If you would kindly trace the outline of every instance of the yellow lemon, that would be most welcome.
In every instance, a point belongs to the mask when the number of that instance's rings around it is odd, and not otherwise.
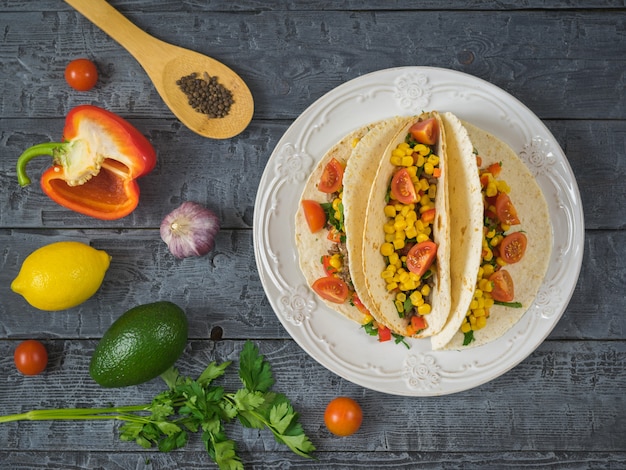
[[[52,243],[36,250],[25,259],[18,275],[11,284],[11,289],[25,298],[29,304],[38,309],[49,311],[68,309],[81,304],[95,294],[102,283],[106,272],[109,266],[111,258],[105,251],[95,249],[88,245],[79,242],[68,241]]]

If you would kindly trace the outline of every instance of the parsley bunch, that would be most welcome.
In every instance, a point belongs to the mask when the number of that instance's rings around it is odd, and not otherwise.
[[[24,420],[70,420],[111,419],[125,421],[120,430],[120,440],[133,441],[146,449],[156,445],[160,451],[166,452],[185,446],[188,440],[188,433],[202,431],[202,440],[210,456],[221,469],[234,470],[243,469],[243,463],[236,453],[236,444],[226,436],[224,425],[235,418],[245,427],[270,430],[277,441],[286,445],[296,454],[305,457],[310,457],[315,448],[304,432],[296,412],[285,395],[270,390],[274,383],[270,364],[260,355],[257,346],[247,340],[240,355],[239,375],[244,387],[231,394],[213,382],[224,374],[231,361],[218,364],[212,361],[196,380],[182,376],[172,367],[161,376],[168,386],[167,390],[155,396],[150,404],[105,408],[35,410],[25,413],[4,416],[0,416],[0,423]]]

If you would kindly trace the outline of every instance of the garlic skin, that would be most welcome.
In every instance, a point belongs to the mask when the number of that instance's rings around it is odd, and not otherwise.
[[[197,257],[205,255],[215,247],[215,237],[220,228],[220,222],[218,218],[212,211],[197,203],[187,201],[164,217],[160,227],[160,234],[163,241],[167,244],[170,251],[175,257],[181,259],[189,257]]]

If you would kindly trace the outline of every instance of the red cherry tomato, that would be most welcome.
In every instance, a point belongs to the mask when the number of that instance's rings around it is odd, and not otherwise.
[[[98,80],[98,74],[97,69],[94,63],[88,59],[83,58],[79,59],[72,60],[66,67],[65,72],[65,79],[70,86],[76,90],[81,91],[88,91],[94,87]]]
[[[406,168],[402,168],[394,174],[391,184],[391,197],[396,200],[404,204],[411,204],[417,202],[417,196],[413,182],[412,182],[410,174]]]
[[[318,185],[318,190],[325,193],[333,193],[339,191],[342,185],[344,169],[340,162],[333,158],[332,158],[325,167],[324,169]]]
[[[324,421],[326,426],[330,432],[338,436],[348,436],[355,433],[360,427],[362,423],[363,415],[360,405],[354,400],[348,397],[337,397],[329,402],[324,413]]]
[[[513,281],[508,271],[501,269],[490,276],[489,281],[493,283],[493,288],[491,294],[494,300],[502,302],[511,302],[514,298],[514,286]]]
[[[437,120],[433,117],[418,122],[412,125],[409,132],[414,140],[425,145],[432,145],[436,143],[438,139],[439,128]]]
[[[524,256],[527,244],[527,238],[525,234],[521,232],[515,232],[508,235],[500,242],[499,249],[500,256],[508,263],[511,264],[519,262]]]
[[[340,304],[345,302],[349,294],[349,290],[345,282],[338,278],[330,276],[318,279],[313,283],[312,288],[318,295],[327,301]]]
[[[427,324],[426,320],[423,316],[419,315],[415,315],[411,317],[410,324],[407,328],[407,336],[412,336],[418,333],[427,328]]]
[[[508,225],[516,225],[521,223],[517,215],[517,211],[514,206],[509,196],[505,193],[499,193],[496,199],[495,208],[496,206],[496,213],[500,222],[500,223]]]
[[[326,222],[326,214],[319,202],[312,200],[303,200],[301,204],[303,209],[305,218],[312,234],[320,230],[325,226]]]
[[[381,342],[385,342],[391,340],[392,334],[391,335],[391,330],[387,327],[381,324],[378,324],[377,328],[378,334],[378,341]]]
[[[26,340],[19,344],[15,350],[14,355],[14,359],[15,365],[19,372],[25,375],[36,375],[44,371],[47,365],[48,360],[48,356],[46,348],[41,342],[34,340]]]
[[[432,264],[435,258],[437,250],[437,244],[429,240],[415,244],[409,251],[407,255],[406,263],[408,270],[422,277],[424,274]]]

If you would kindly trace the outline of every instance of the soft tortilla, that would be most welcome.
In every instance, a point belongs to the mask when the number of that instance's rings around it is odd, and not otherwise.
[[[415,118],[407,123],[390,142],[384,153],[368,198],[369,202],[364,228],[362,259],[362,273],[371,303],[370,312],[378,312],[383,323],[397,334],[405,335],[409,320],[399,316],[394,303],[396,293],[387,291],[385,280],[380,277],[386,266],[385,258],[380,254],[380,247],[385,241],[383,226],[387,219],[384,213],[385,199],[391,178],[397,168],[389,160],[390,153],[399,143],[404,141],[409,129],[419,118]],[[439,166],[441,170],[435,202],[436,216],[433,226],[434,239],[438,246],[437,253],[437,267],[435,272],[432,299],[432,310],[427,316],[428,327],[413,337],[417,338],[430,336],[438,332],[444,326],[450,310],[449,241],[447,185],[446,146],[445,131],[440,121],[440,136],[436,153],[440,158]],[[420,118],[439,117],[437,112],[422,114]]]
[[[464,315],[459,312],[449,322],[450,331],[455,330],[454,335],[448,343],[444,343],[445,337],[433,338],[433,348],[439,348],[457,350],[480,346],[500,337],[518,322],[533,302],[547,271],[552,245],[552,232],[547,203],[539,186],[529,170],[509,146],[487,132],[468,123],[462,122],[473,145],[477,150],[482,160],[482,166],[486,167],[493,163],[502,162],[502,170],[500,176],[511,188],[510,196],[517,210],[521,223],[511,230],[523,230],[527,235],[528,243],[525,255],[520,262],[506,266],[513,279],[515,288],[515,301],[522,304],[523,308],[514,308],[495,305],[491,308],[490,316],[485,327],[474,332],[474,341],[467,346],[463,346],[464,335],[459,331]],[[447,334],[448,325],[443,331]]]
[[[480,180],[472,143],[466,129],[456,116],[449,112],[441,115],[445,131],[447,147],[448,184],[450,239],[451,309],[447,322],[441,331],[431,338],[432,349],[442,349],[458,331],[473,298],[477,276],[481,261],[483,230],[483,204]]]
[[[309,285],[325,275],[320,259],[333,246],[333,242],[327,239],[328,231],[324,229],[312,234],[300,207],[295,216],[295,238],[299,259],[299,265]],[[351,132],[329,149],[312,172],[304,187],[301,200],[307,199],[316,200],[322,203],[328,202],[326,194],[319,191],[317,186],[326,165],[333,157],[345,166],[348,161],[353,150],[353,141],[362,139],[371,129],[379,125],[379,122],[360,128]],[[363,322],[363,314],[353,305],[347,301],[342,304],[338,304],[321,299],[328,306],[351,320],[359,323]]]
[[[363,237],[366,213],[370,202],[370,188],[389,142],[394,138],[400,128],[404,127],[410,118],[404,117],[395,117],[385,121],[374,127],[362,137],[354,149],[345,170],[344,177],[343,203],[344,207],[344,222],[347,235],[346,239],[349,261],[349,268],[355,291],[363,304],[377,322],[384,323],[366,286],[366,279],[362,268],[363,260]]]

